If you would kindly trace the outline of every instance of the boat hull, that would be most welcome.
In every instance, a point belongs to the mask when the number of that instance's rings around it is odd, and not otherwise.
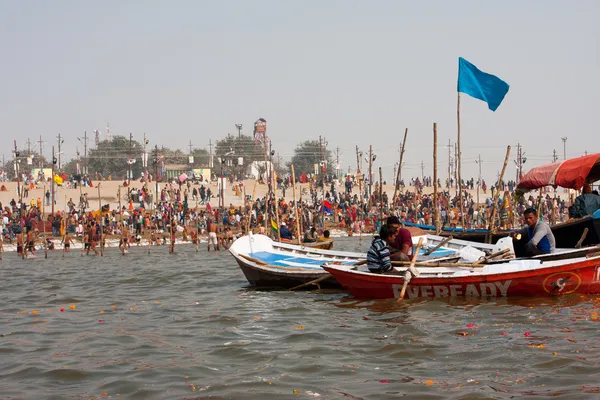
[[[515,272],[455,277],[417,277],[410,280],[404,297],[405,299],[420,298],[479,297],[510,297],[555,296],[573,293],[584,294],[600,294],[600,259],[597,257],[592,259],[579,259],[575,262],[549,267]],[[350,270],[346,270],[326,265],[324,267],[353,297],[378,299],[399,297],[404,281],[401,275],[383,275],[363,273]]]
[[[575,220],[557,224],[550,226],[555,237],[557,248],[574,248],[582,236],[585,229],[588,228],[588,232],[581,246],[590,246],[600,244],[600,215],[598,216],[589,216]],[[439,234],[446,237],[451,236],[457,239],[481,243],[487,242],[490,231],[479,229],[474,230],[468,229],[463,232],[460,228],[446,228]],[[506,236],[510,235],[511,231],[497,231],[492,236],[492,243]],[[435,227],[431,226],[406,223],[407,226],[415,226],[420,228],[429,232],[435,231]],[[520,250],[516,244],[517,255],[520,256]]]
[[[275,268],[265,268],[265,266],[255,266],[239,258],[236,258],[237,263],[251,286],[266,288],[292,288],[310,282],[328,275],[326,271],[310,272],[295,271],[291,273],[288,271],[279,271]],[[314,285],[307,286],[307,289],[323,288],[341,288],[340,284],[333,278],[329,278]]]

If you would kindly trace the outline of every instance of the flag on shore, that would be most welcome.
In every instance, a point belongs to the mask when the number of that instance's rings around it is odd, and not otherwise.
[[[487,103],[490,110],[495,111],[500,105],[509,89],[509,85],[501,79],[493,75],[481,71],[473,64],[459,56],[458,87],[458,92],[464,93],[470,96],[483,101]]]
[[[332,205],[328,200],[324,200],[323,205],[323,209],[325,213],[330,214],[332,213]]]
[[[271,225],[273,233],[277,233],[278,231],[278,227],[275,221],[271,217]]]

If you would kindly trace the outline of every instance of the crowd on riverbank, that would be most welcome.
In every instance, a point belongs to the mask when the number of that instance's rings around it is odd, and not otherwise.
[[[158,241],[174,236],[181,240],[193,242],[208,236],[209,224],[214,223],[218,226],[217,233],[222,240],[250,231],[269,234],[278,231],[283,223],[294,236],[302,235],[313,227],[320,231],[339,228],[349,234],[375,232],[379,227],[380,221],[390,215],[397,215],[402,221],[425,225],[434,225],[434,209],[433,193],[424,189],[432,184],[431,179],[410,179],[413,186],[405,187],[401,184],[395,198],[388,185],[380,190],[378,182],[370,187],[367,182],[355,180],[351,175],[344,179],[327,178],[325,182],[309,178],[303,187],[297,186],[297,205],[290,197],[292,182],[290,177],[276,180],[275,194],[277,201],[264,190],[268,186],[255,183],[252,191],[242,182],[230,182],[229,205],[222,208],[212,205],[220,193],[209,182],[172,182],[156,186],[155,182],[132,181],[119,184],[116,208],[99,198],[98,208],[91,207],[87,192],[81,192],[77,203],[70,197],[63,210],[47,212],[51,202],[49,189],[44,187],[43,196],[29,197],[29,193],[22,192],[23,197],[0,205],[2,212],[1,228],[3,242],[8,243],[18,240],[19,235],[27,235],[39,244],[49,238],[53,244],[59,244],[68,234],[76,238],[87,236],[92,240],[99,241],[101,237],[126,238],[129,244],[144,239]],[[522,227],[522,210],[531,207],[541,209],[541,218],[552,223],[564,222],[575,215],[569,213],[570,202],[557,192],[549,192],[540,197],[532,195],[518,197],[508,189],[515,187],[513,182],[500,184],[501,191],[496,206],[498,217],[494,224],[500,228],[509,229]],[[472,179],[464,182],[463,200],[464,226],[468,228],[485,228],[489,226],[493,202],[492,197],[484,194],[480,203],[476,200]],[[463,226],[459,196],[449,180],[445,189],[439,185],[438,205],[441,226],[452,227]],[[83,187],[97,187],[99,183],[86,180]],[[262,186],[261,194],[255,195],[257,185]],[[159,187],[158,200],[152,191]],[[32,181],[27,187],[32,190]]]

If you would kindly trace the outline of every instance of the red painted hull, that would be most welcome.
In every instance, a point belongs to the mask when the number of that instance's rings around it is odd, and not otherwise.
[[[554,296],[572,293],[587,294],[595,294],[600,293],[600,259],[597,257],[592,259],[586,259],[575,262],[567,262],[562,265],[516,272],[512,272],[484,275],[476,275],[457,277],[438,277],[414,278],[409,282],[404,299],[417,298],[476,297],[512,297],[535,296]],[[362,273],[344,270],[325,265],[324,268],[353,296],[359,298],[391,298],[398,297],[404,282],[402,276],[396,276]]]

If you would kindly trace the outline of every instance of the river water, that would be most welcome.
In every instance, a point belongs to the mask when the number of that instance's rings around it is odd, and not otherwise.
[[[205,247],[179,246],[171,256],[165,247],[135,248],[125,256],[110,248],[105,257],[81,257],[78,251],[63,257],[59,251],[25,261],[5,252],[0,270],[0,399],[50,399],[93,398],[132,399],[384,399],[401,397],[423,399],[480,399],[529,398],[600,399],[600,298],[579,295],[548,299],[414,300],[399,304],[392,300],[378,301],[357,300],[340,291],[260,291],[251,289],[229,252],[206,252]],[[369,239],[336,238],[336,249],[367,250]]]

